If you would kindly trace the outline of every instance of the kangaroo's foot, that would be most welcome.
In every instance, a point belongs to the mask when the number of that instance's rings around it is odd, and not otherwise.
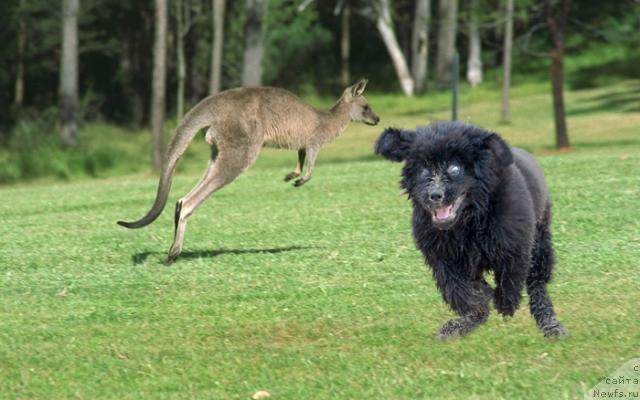
[[[295,181],[293,185],[295,187],[299,187],[303,185],[310,180],[308,179],[300,178]]]
[[[166,265],[171,265],[177,258],[180,254],[182,249],[181,250],[181,246],[176,246],[176,244],[172,245],[168,253],[167,258],[165,262]]]
[[[294,172],[292,172],[284,176],[284,181],[287,182],[291,180],[300,176],[300,173]]]
[[[480,312],[449,320],[439,329],[436,335],[438,339],[446,339],[466,335],[472,331],[487,320],[488,316],[488,312]]]

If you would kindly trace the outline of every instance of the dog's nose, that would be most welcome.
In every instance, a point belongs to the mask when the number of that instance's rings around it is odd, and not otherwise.
[[[380,120],[380,119],[377,115],[375,118],[375,123],[377,124]]]
[[[435,190],[429,193],[429,197],[431,201],[441,201],[443,198],[444,194],[442,191],[438,190]]]

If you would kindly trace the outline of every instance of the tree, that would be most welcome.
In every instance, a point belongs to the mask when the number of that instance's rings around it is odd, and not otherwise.
[[[436,79],[440,88],[448,87],[451,83],[452,79],[452,65],[456,50],[455,46],[457,27],[458,0],[439,0],[439,23],[437,49]]]
[[[341,28],[340,43],[340,78],[342,86],[346,86],[350,85],[350,46],[351,4],[350,4],[352,0],[338,0],[333,10],[333,14],[336,16],[340,15],[340,24]],[[300,13],[302,12],[315,0],[303,0],[296,10]]]
[[[389,4],[389,0],[378,0],[374,3],[376,10],[376,26],[384,42],[388,52],[391,58],[402,89],[406,96],[412,96],[414,93],[414,81],[408,68],[407,63],[398,43],[393,27]]]
[[[351,8],[348,0],[344,2],[341,14],[341,80],[342,86],[347,87],[350,83],[350,33],[350,22]]]
[[[25,0],[20,0],[19,7],[19,22],[18,24],[17,49],[16,76],[14,88],[14,105],[20,108],[23,104],[24,98],[25,62],[25,55],[27,35],[27,31],[25,11]]]
[[[224,33],[225,0],[212,0],[213,20],[213,42],[211,54],[211,62],[209,88],[209,94],[213,95],[219,92],[221,87],[222,56]]]
[[[165,117],[166,74],[167,31],[167,0],[155,0],[155,26],[153,56],[152,91],[151,102],[151,126],[153,143],[152,152],[153,167],[160,168],[162,162],[163,144],[163,125]]]
[[[242,76],[242,86],[259,86],[262,82],[262,62],[264,51],[263,22],[266,12],[266,0],[246,0],[246,18],[244,28],[244,41],[245,45],[244,52]]]
[[[61,135],[61,139],[64,144],[70,146],[74,146],[77,142],[78,94],[78,20],[79,0],[63,0],[62,7],[62,48],[60,62],[60,95],[59,99],[60,115],[62,126]]]
[[[174,0],[176,8],[176,45],[177,73],[178,77],[177,81],[176,102],[176,116],[179,121],[184,113],[184,98],[186,75],[186,65],[184,45],[184,39],[190,30],[191,24],[191,13],[190,0]]]
[[[478,9],[478,0],[471,0],[469,22],[469,53],[467,65],[467,80],[472,87],[474,87],[481,83],[483,78],[481,54],[481,41],[478,17],[479,10]]]
[[[430,11],[430,0],[417,0],[415,6],[415,11],[413,24],[412,41],[412,75],[414,80],[415,92],[419,94],[425,91],[428,72],[428,62]]]
[[[569,148],[570,144],[567,130],[563,94],[564,75],[563,66],[565,47],[565,36],[568,18],[571,7],[571,0],[545,0],[544,8],[546,24],[551,36],[553,47],[549,54],[551,61],[551,66],[550,71],[551,75],[555,125],[556,137],[556,148],[561,149]]]
[[[502,90],[501,121],[506,122],[509,118],[509,97],[510,87],[511,69],[513,34],[513,12],[514,7],[513,0],[507,0],[505,27],[503,53],[503,67]]]

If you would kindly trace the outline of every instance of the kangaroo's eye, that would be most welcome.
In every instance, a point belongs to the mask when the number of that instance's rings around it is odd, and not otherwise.
[[[461,174],[462,170],[459,166],[455,165],[451,165],[448,169],[447,171],[449,175],[453,176],[457,176]]]
[[[369,110],[369,106],[367,105],[366,104],[363,108],[365,111]]]

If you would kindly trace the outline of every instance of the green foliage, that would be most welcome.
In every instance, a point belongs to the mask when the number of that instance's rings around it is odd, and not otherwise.
[[[315,8],[309,7],[302,12],[298,12],[297,8],[300,3],[284,0],[271,0],[267,11],[266,30],[266,49],[263,63],[264,69],[264,81],[270,85],[279,86],[286,86],[296,90],[302,83],[311,81],[320,74],[309,62],[314,55],[332,51],[330,45],[332,34],[318,22],[318,14]]]
[[[241,85],[242,66],[244,42],[244,23],[245,19],[244,10],[244,1],[235,1],[231,2],[227,1],[227,6],[225,26],[225,34],[223,64],[223,78],[222,83],[225,88],[237,87]]]
[[[153,1],[82,0],[79,18],[80,98],[91,99],[91,108],[84,113],[89,120],[106,120],[129,126],[140,127],[148,118],[153,34]],[[302,12],[297,11],[300,0],[269,0],[265,24],[264,84],[282,86],[298,92],[329,94],[339,87],[340,17],[334,14],[335,1],[314,1]],[[44,0],[7,0],[0,3],[0,38],[4,45],[0,50],[0,64],[6,67],[0,70],[0,127],[7,132],[17,120],[16,113],[22,112],[11,107],[16,74],[18,26],[22,18],[27,24],[27,42],[25,58],[25,109],[40,112],[56,104],[59,78],[60,34],[61,6]],[[634,72],[638,55],[638,5],[632,1],[607,2],[587,0],[574,3],[568,31],[567,65],[573,58],[580,59],[581,71],[568,69],[567,78],[573,87],[590,87],[630,77]],[[352,41],[350,60],[351,77],[367,76],[372,81],[371,89],[380,92],[399,92],[397,77],[371,15],[363,11],[371,2],[352,1],[351,27]],[[548,82],[546,54],[550,46],[540,2],[532,0],[516,1],[515,38],[513,69],[514,79]],[[211,1],[191,0],[193,26],[185,38],[187,65],[187,104],[194,104],[207,94],[211,46]],[[223,58],[222,84],[225,89],[240,85],[244,40],[244,1],[227,1]],[[486,83],[500,73],[504,0],[483,0],[478,2],[483,44],[483,59]],[[401,47],[409,60],[414,0],[397,0],[391,2],[396,34]],[[175,102],[176,69],[175,56],[175,7],[171,5],[168,45],[168,84],[167,107],[169,116]],[[470,2],[460,2],[458,46],[462,62],[461,75],[464,75],[467,50],[467,24]],[[438,20],[437,1],[432,1],[430,72],[434,71]],[[612,50],[629,52],[628,56],[611,59]],[[575,72],[577,82],[571,82]]]
[[[49,108],[37,118],[20,120],[15,126],[5,147],[0,150],[0,183],[4,183],[48,177],[65,180],[75,177],[87,176],[98,177],[110,174],[137,171],[144,163],[136,153],[141,147],[142,135],[134,135],[111,126],[95,125],[81,131],[81,144],[76,148],[67,148],[60,143],[56,129],[57,117],[57,108]],[[132,136],[135,140],[135,149],[127,141]]]
[[[31,178],[43,176],[54,176],[58,178],[65,179],[71,175],[64,156],[65,150],[60,146],[57,138],[51,128],[55,126],[57,115],[57,108],[50,108],[41,114],[39,118],[21,120],[15,125],[6,149],[5,165],[0,173],[0,182],[12,181],[21,178]]]

